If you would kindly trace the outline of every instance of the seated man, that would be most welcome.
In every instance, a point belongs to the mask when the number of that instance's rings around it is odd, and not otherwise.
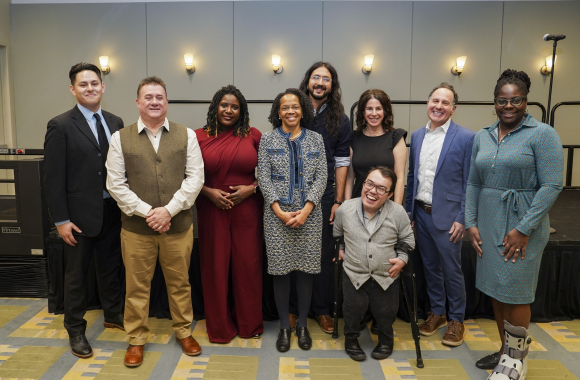
[[[414,237],[405,208],[388,199],[393,196],[397,179],[395,172],[385,166],[377,166],[370,170],[364,182],[361,197],[345,201],[337,210],[334,225],[334,237],[344,236],[344,244],[341,248],[339,258],[344,261],[343,291],[344,297],[343,307],[345,346],[346,353],[354,360],[360,361],[366,359],[366,354],[358,344],[359,326],[369,305],[373,315],[377,321],[379,342],[371,355],[375,359],[386,359],[392,354],[394,337],[392,325],[396,318],[399,302],[399,274],[408,260],[408,252],[414,248]]]

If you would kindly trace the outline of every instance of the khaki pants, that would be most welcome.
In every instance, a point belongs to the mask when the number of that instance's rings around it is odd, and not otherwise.
[[[188,230],[175,234],[143,235],[121,229],[121,245],[126,274],[126,296],[124,318],[124,325],[131,345],[144,345],[147,341],[149,331],[148,322],[151,282],[158,258],[164,274],[167,290],[170,310],[176,337],[182,339],[191,335],[191,325],[193,318],[193,314],[189,276],[190,259],[193,243],[193,225]]]

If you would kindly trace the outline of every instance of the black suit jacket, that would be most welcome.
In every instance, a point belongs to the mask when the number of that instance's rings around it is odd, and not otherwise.
[[[107,174],[103,170],[100,146],[81,111],[76,107],[52,119],[48,123],[44,146],[45,152],[45,179],[46,197],[51,218],[54,223],[67,220],[71,221],[82,231],[82,235],[90,237],[97,236],[101,230],[103,215],[103,176]],[[102,112],[111,134],[124,127],[122,119],[104,110]]]

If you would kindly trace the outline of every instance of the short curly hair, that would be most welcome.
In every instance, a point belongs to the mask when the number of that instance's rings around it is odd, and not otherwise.
[[[298,97],[302,112],[302,118],[300,124],[301,128],[306,128],[310,123],[314,117],[314,109],[312,103],[307,95],[303,92],[298,89],[294,88],[288,88],[282,93],[278,94],[273,102],[272,106],[268,120],[272,125],[274,129],[280,127],[282,123],[279,117],[280,102],[282,97],[285,95],[290,94],[294,95]]]
[[[517,86],[522,93],[527,96],[530,90],[531,85],[531,81],[528,75],[523,71],[519,71],[510,69],[506,69],[500,76],[500,77],[497,81],[496,86],[494,92],[494,97],[497,97],[499,93],[504,85],[511,84]]]
[[[237,136],[246,137],[250,132],[250,122],[248,106],[245,98],[241,92],[233,85],[229,85],[223,87],[214,94],[213,98],[208,110],[207,115],[206,124],[202,129],[209,135],[217,136],[218,130],[217,111],[222,98],[226,95],[230,94],[235,96],[240,104],[240,115],[234,127],[234,135]]]
[[[371,99],[376,99],[380,102],[384,112],[384,116],[381,124],[384,132],[391,130],[393,130],[394,118],[392,107],[389,96],[382,90],[378,89],[369,89],[362,94],[357,104],[356,119],[356,127],[355,131],[361,134],[366,126],[365,111],[367,103]]]

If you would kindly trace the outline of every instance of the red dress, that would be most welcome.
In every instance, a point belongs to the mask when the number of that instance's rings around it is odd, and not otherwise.
[[[219,208],[206,197],[200,194],[196,202],[198,224],[200,259],[206,323],[209,340],[215,343],[229,343],[237,334],[244,339],[263,332],[262,305],[262,246],[263,238],[262,215],[263,200],[259,194],[254,194],[227,211]],[[233,131],[219,133],[217,137],[208,135],[202,128],[195,131],[201,150],[204,163],[205,179],[204,186],[220,189],[227,192],[233,192],[228,186],[249,185],[255,181],[255,170],[261,133],[256,128],[251,128],[248,137],[233,136]],[[228,292],[231,288],[234,304],[232,311],[228,304]]]

